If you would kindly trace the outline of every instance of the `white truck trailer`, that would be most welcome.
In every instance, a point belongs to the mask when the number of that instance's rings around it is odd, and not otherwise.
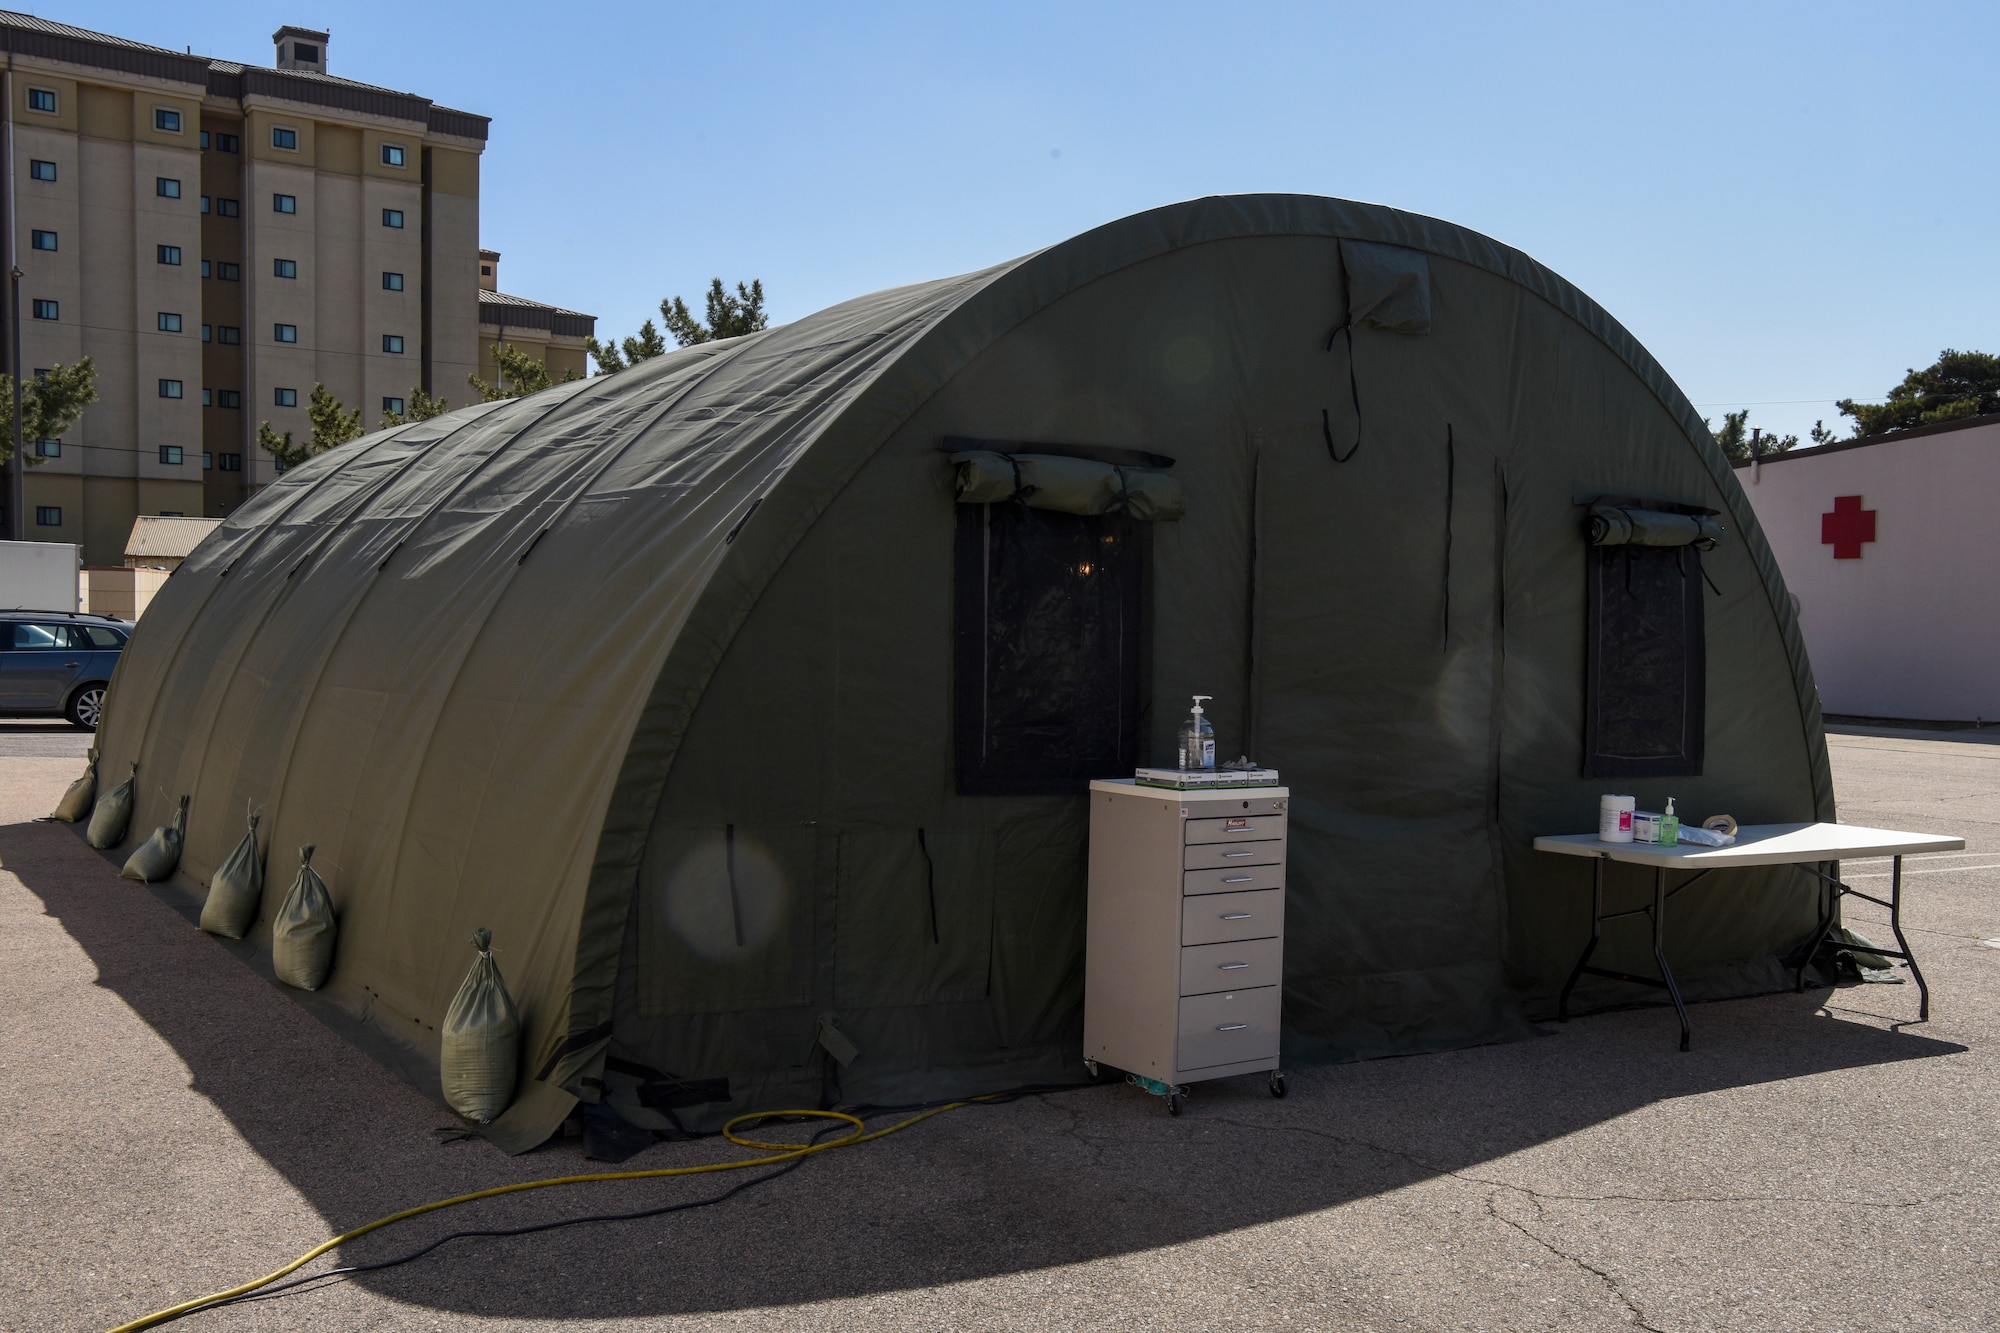
[[[0,541],[0,609],[77,612],[80,608],[81,547],[74,544],[20,541]]]

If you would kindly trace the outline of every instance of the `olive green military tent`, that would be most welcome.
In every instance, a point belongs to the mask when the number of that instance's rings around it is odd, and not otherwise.
[[[139,763],[138,837],[192,795],[181,882],[202,885],[258,806],[280,871],[267,876],[261,948],[295,847],[310,841],[341,918],[329,996],[359,1023],[435,1062],[440,1022],[486,925],[523,1016],[521,1083],[493,1136],[514,1150],[539,1142],[580,1100],[606,1100],[636,1124],[706,1126],[743,1109],[926,1097],[1079,1076],[1088,779],[1167,760],[1189,694],[1207,693],[1223,751],[1278,768],[1294,794],[1284,1012],[1289,1059],[1349,1058],[1507,1039],[1548,1009],[1587,933],[1588,865],[1532,852],[1535,834],[1592,829],[1601,791],[1752,821],[1833,817],[1816,692],[1781,578],[1734,476],[1686,399],[1625,329],[1548,268],[1472,231],[1389,208],[1306,196],[1206,198],[1142,213],[981,273],[868,295],[768,332],[684,349],[625,371],[376,433],[295,468],[244,506],[169,579],[134,636],[111,692],[102,772]],[[1669,946],[1696,996],[1769,990],[1816,916],[1809,882],[1775,869],[1714,875],[1677,899]],[[1611,928],[1601,960],[1648,960],[1643,928]],[[1596,1004],[1638,995],[1594,980]]]

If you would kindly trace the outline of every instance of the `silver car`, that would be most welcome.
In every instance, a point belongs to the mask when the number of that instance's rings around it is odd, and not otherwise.
[[[0,611],[0,717],[65,716],[76,727],[94,731],[98,725],[108,685],[134,624],[111,617],[60,612]]]

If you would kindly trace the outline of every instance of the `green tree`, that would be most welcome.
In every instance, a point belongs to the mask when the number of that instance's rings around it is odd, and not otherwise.
[[[1747,425],[1748,409],[1725,414],[1723,427],[1717,428],[1705,418],[1703,424],[1709,428],[1717,446],[1731,459],[1747,459],[1756,454],[1783,453],[1799,445],[1800,441],[1796,435],[1777,436],[1755,434]]]
[[[706,324],[695,321],[682,297],[676,296],[661,303],[661,315],[667,330],[682,347],[760,331],[769,326],[761,280],[753,280],[747,288],[739,281],[734,295],[727,292],[720,277],[713,279],[706,296]]]
[[[598,374],[610,374],[664,354],[667,349],[664,340],[652,320],[648,319],[642,325],[637,335],[624,338],[621,342],[600,342],[593,337],[587,339],[587,349],[598,366]]]
[[[20,387],[23,442],[58,439],[81,419],[84,409],[96,401],[94,362],[86,356],[67,367],[60,365],[36,373],[34,378]],[[10,460],[13,452],[11,425],[0,433],[0,464]],[[13,378],[0,373],[0,393],[10,408],[15,390]],[[43,460],[30,449],[23,460],[29,466],[37,466]]]
[[[573,370],[566,372],[560,381],[552,381],[546,361],[535,357],[513,345],[495,343],[494,348],[499,381],[496,385],[486,382],[475,373],[468,375],[468,383],[480,396],[481,402],[491,402],[524,396],[545,390],[555,383],[566,383],[578,378]]]
[[[272,428],[268,420],[260,422],[258,433],[259,445],[272,455],[280,472],[296,466],[315,456],[361,437],[365,432],[362,409],[358,407],[349,412],[337,397],[327,390],[323,383],[315,383],[309,399],[307,414],[312,430],[309,442],[294,444],[291,431],[280,434]]]
[[[406,411],[401,414],[385,411],[379,429],[388,429],[412,422],[427,420],[442,414],[448,410],[448,400],[433,397],[419,387],[411,386]]]
[[[1903,382],[1890,390],[1884,403],[1870,404],[1843,398],[1836,405],[1842,414],[1855,418],[1855,435],[1860,437],[2000,412],[2000,358],[1973,350],[1963,352],[1946,348],[1933,365],[1923,370],[1909,369]]]

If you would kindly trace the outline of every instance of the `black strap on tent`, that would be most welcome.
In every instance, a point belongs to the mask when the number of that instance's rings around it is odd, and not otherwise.
[[[736,947],[744,947],[745,939],[742,914],[737,885],[734,849],[734,823],[725,826],[725,851],[726,871]]]
[[[1447,482],[1445,504],[1445,530],[1441,646],[1449,649],[1450,607],[1453,530],[1453,515],[1455,491],[1455,444],[1452,424],[1447,422]]]
[[[1356,420],[1356,429],[1353,443],[1345,455],[1340,454],[1335,446],[1328,409],[1322,408],[1322,428],[1329,457],[1337,464],[1349,461],[1358,451],[1361,441],[1362,427],[1352,332],[1351,284],[1343,253],[1339,258],[1342,312],[1340,321],[1329,334],[1325,350],[1330,352],[1336,340],[1344,333],[1347,338],[1347,363],[1351,402]]]
[[[931,936],[934,945],[940,942],[935,891],[935,865],[927,846],[925,831],[923,827],[917,827],[917,841],[926,863],[927,895],[929,906]]]

